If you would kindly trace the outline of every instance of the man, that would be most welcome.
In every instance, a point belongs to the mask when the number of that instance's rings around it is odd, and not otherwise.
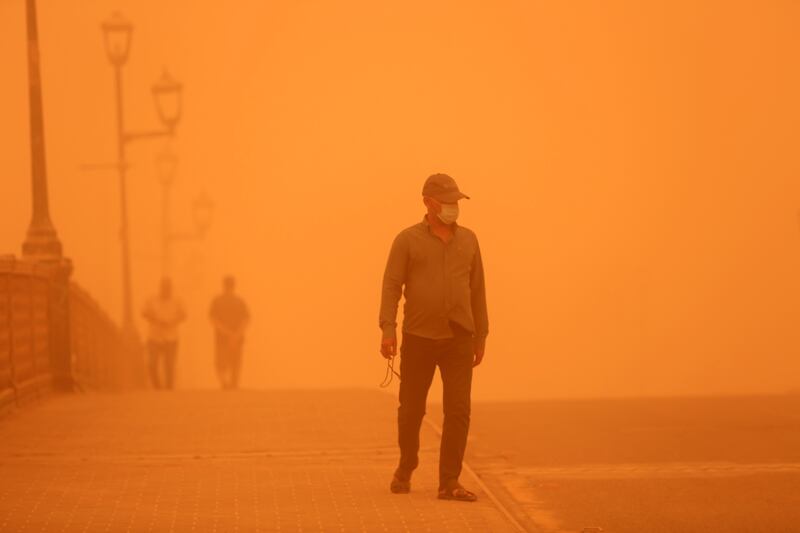
[[[149,368],[151,380],[155,389],[162,389],[162,382],[160,375],[162,365],[164,377],[163,387],[167,389],[174,389],[175,366],[178,344],[178,325],[187,317],[180,301],[173,297],[172,286],[170,279],[165,278],[161,281],[159,294],[148,301],[142,314],[149,324],[149,330],[147,343],[149,355]]]
[[[234,389],[238,387],[242,358],[242,353],[244,338],[244,333],[250,317],[248,309],[244,301],[235,294],[235,278],[228,276],[223,279],[223,293],[213,300],[210,310],[209,315],[215,331],[215,356],[216,368],[222,389]]]
[[[488,327],[483,266],[477,238],[472,231],[456,223],[459,212],[458,200],[470,198],[461,192],[453,178],[444,174],[434,174],[425,181],[422,193],[427,212],[421,222],[401,232],[394,240],[384,274],[379,324],[382,330],[381,354],[389,360],[397,353],[396,318],[399,298],[405,295],[398,418],[398,439],[401,457],[390,486],[393,493],[409,493],[411,474],[418,464],[419,433],[426,406],[427,396],[437,365],[442,376],[444,419],[439,468],[439,498],[462,501],[475,501],[477,496],[459,484],[469,425],[472,369],[483,361]]]

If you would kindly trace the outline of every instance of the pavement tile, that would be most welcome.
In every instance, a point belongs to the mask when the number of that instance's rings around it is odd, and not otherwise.
[[[394,429],[395,406],[392,397],[369,391],[282,391],[219,393],[210,391],[55,397],[38,406],[13,413],[0,422],[0,532],[373,532],[495,532],[516,531],[485,494],[475,505],[436,500],[437,436],[427,428],[423,429],[421,463],[410,495],[392,495],[387,484],[397,458]]]

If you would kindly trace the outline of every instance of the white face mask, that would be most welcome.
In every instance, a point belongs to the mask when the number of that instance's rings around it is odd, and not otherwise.
[[[458,204],[442,204],[440,213],[436,216],[445,224],[453,224],[457,219],[459,215],[459,208]]]

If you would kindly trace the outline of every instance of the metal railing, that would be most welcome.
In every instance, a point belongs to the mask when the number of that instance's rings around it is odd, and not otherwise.
[[[58,373],[67,369],[69,381],[82,388],[109,389],[137,382],[130,374],[134,366],[126,363],[120,330],[94,300],[76,284],[63,281],[52,274],[52,269],[37,263],[2,257],[0,261],[0,412],[13,405],[22,405],[49,392]],[[58,313],[60,294],[67,297],[66,313]],[[58,353],[66,353],[66,365],[57,361]],[[59,343],[63,344],[66,349],[58,350]]]

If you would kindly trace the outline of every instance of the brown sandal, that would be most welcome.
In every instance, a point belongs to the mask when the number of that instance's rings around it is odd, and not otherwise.
[[[390,486],[390,492],[397,494],[406,494],[410,492],[410,480],[399,477],[396,472],[393,476]]]
[[[459,485],[457,485],[447,489],[439,489],[438,498],[444,500],[449,500],[467,502],[474,502],[478,500],[477,495],[470,491]]]

